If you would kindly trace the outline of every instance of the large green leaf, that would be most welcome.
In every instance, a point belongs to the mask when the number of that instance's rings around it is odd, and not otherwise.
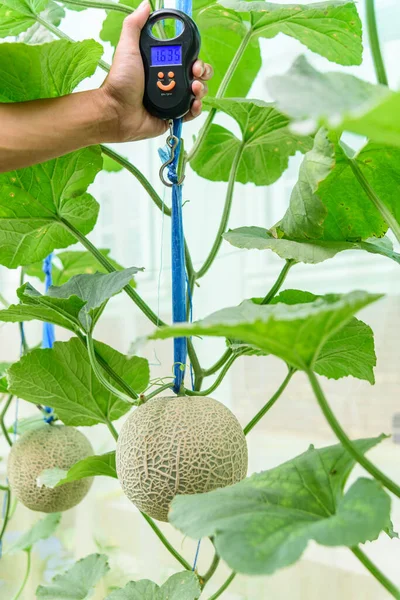
[[[376,360],[373,331],[369,326],[353,316],[344,326],[333,334],[323,345],[320,349],[314,368],[317,373],[328,378],[338,379],[342,377],[351,376],[368,381],[372,384],[376,383],[373,370],[376,365]],[[271,304],[284,303],[288,305],[293,305],[313,302],[318,298],[330,301],[338,300],[341,296],[335,295],[317,296],[311,293],[298,290],[285,290],[272,300]]]
[[[355,462],[340,444],[316,450],[312,445],[306,452],[275,468],[255,475],[233,486],[199,495],[179,496],[172,502],[169,518],[170,522],[186,534],[197,539],[204,536],[213,536],[217,552],[235,571],[251,574],[270,574],[297,561],[311,539],[325,546],[353,546],[377,538],[380,532],[390,527],[390,497],[375,480],[358,479],[343,496],[343,486]],[[365,452],[381,440],[382,437],[354,442],[361,452]]]
[[[47,469],[42,472],[38,478],[38,485],[50,488],[54,488],[64,484],[90,477],[99,476],[105,476],[117,478],[115,455],[115,450],[102,455],[98,455],[90,456],[79,461],[72,466],[69,470],[65,470],[58,468]]]
[[[64,40],[60,40],[40,45],[30,45],[15,43],[6,43],[0,44],[0,102],[13,102],[66,95],[73,91],[80,82],[94,73],[103,51],[102,46],[93,40],[87,40],[80,42],[71,42]]]
[[[32,263],[45,257],[56,248],[62,248],[75,243],[76,239],[65,226],[64,219],[70,223],[83,234],[89,233],[96,223],[99,207],[94,198],[86,192],[87,188],[101,169],[102,163],[100,148],[90,147],[38,165],[12,172],[0,174],[0,263],[10,268]]]
[[[44,586],[40,585],[36,591],[36,596],[37,600],[88,600],[93,594],[97,584],[106,574],[109,570],[109,566],[105,555],[97,554],[92,554],[74,564],[69,570],[62,574],[54,577],[49,585]]]
[[[203,335],[238,340],[281,358],[295,368],[302,370],[314,369],[322,348],[335,333],[345,326],[360,309],[377,300],[382,296],[359,291],[340,296],[334,295],[318,298],[313,302],[291,305],[282,303],[263,306],[258,305],[250,301],[244,301],[238,306],[220,310],[197,322],[158,328],[149,339],[162,339],[181,336]]]
[[[387,232],[387,225],[356,176],[355,169],[359,171],[384,204],[400,221],[400,207],[396,200],[396,196],[400,171],[400,149],[369,143],[353,157],[349,157],[349,150],[339,142],[335,132],[328,133],[322,129],[316,135],[314,147],[304,158],[300,170],[299,179],[293,190],[289,207],[279,226],[288,239],[319,239],[327,241],[356,241],[382,237]]]
[[[61,286],[75,275],[84,274],[93,274],[97,272],[107,273],[105,269],[89,251],[67,251],[60,252],[54,257],[52,267],[52,277],[53,285]],[[24,269],[25,274],[29,276],[36,277],[44,282],[45,280],[45,275],[43,271],[43,261],[26,266]],[[118,271],[122,271],[123,267],[116,261],[109,256],[111,250],[107,249],[98,249],[101,254],[106,257],[110,264]],[[134,288],[136,282],[132,279],[130,283]]]
[[[225,97],[246,97],[261,66],[261,55],[257,39],[248,37],[249,29],[246,16],[226,8],[214,0],[195,0],[193,8],[193,16],[199,28],[201,36],[201,45],[200,58],[212,65],[214,70],[214,76],[208,85],[211,96],[215,96],[227,71],[239,49],[245,47],[225,92]]]
[[[66,283],[61,286],[51,286],[48,290],[46,295],[51,298],[64,299],[68,299],[78,297],[85,303],[79,314],[79,322],[86,331],[91,331],[99,314],[109,299],[113,296],[121,291],[130,281],[133,275],[137,273],[140,269],[134,267],[110,273],[99,273],[75,275]]]
[[[104,600],[198,600],[201,591],[198,578],[193,572],[187,572],[178,573],[170,577],[161,587],[149,580],[142,580],[135,582],[130,582],[123,588],[114,591]]]
[[[255,36],[274,38],[279,32],[297,39],[311,50],[325,57],[331,61],[344,65],[359,65],[362,61],[362,25],[354,2],[347,0],[331,0],[303,5],[299,4],[281,4],[259,1],[229,0],[222,0],[222,4],[227,8],[250,15],[251,26]]]
[[[233,163],[237,154],[241,152],[236,178],[241,183],[253,182],[257,185],[268,185],[276,181],[287,168],[290,156],[294,155],[297,151],[306,152],[312,148],[312,138],[295,135],[289,131],[289,122],[287,117],[277,111],[274,106],[258,100],[222,99],[208,99],[205,103],[206,107],[215,108],[224,112],[234,118],[239,124],[242,135],[241,141],[233,133],[218,125],[212,125],[208,134],[191,163],[192,168],[201,176],[214,181],[228,181]]]
[[[17,35],[24,32],[36,23],[36,15],[40,14],[49,4],[49,0],[3,0],[0,4],[0,37],[2,38]]]
[[[363,135],[376,142],[400,146],[400,93],[389,90],[386,86],[374,85],[347,73],[334,72],[322,73],[313,68],[304,57],[299,57],[286,75],[271,77],[268,81],[268,88],[281,110],[295,121],[296,130],[312,133],[320,126],[340,131],[346,130]],[[294,88],[297,94],[292,94]]]
[[[0,311],[0,321],[5,322],[21,322],[35,320],[52,323],[74,332],[80,331],[81,327],[79,316],[85,304],[80,298],[73,296],[66,299],[54,298],[47,296],[43,296],[28,283],[16,290],[21,303],[15,305],[11,305],[6,309]]]
[[[391,240],[386,237],[379,239],[372,238],[363,242],[341,242],[317,240],[293,240],[276,237],[267,229],[255,226],[242,227],[229,231],[222,236],[233,246],[244,249],[271,250],[283,259],[310,264],[316,264],[334,257],[337,253],[348,250],[362,250],[387,257],[400,264],[400,254],[394,252]]]
[[[36,349],[22,358],[10,368],[8,372],[10,391],[27,401],[51,406],[66,425],[78,426],[91,425],[117,419],[130,410],[131,405],[114,396],[99,383],[91,368],[86,348],[76,337],[67,342],[56,342],[52,349]],[[130,386],[138,393],[145,390],[149,381],[149,367],[146,359],[134,356],[129,358],[103,343],[95,342],[96,354],[105,362]],[[105,371],[104,376],[118,386]]]
[[[127,15],[121,12],[111,10],[108,11],[106,19],[104,20],[100,34],[100,39],[106,42],[110,42],[114,49],[118,44],[122,28],[123,22]],[[137,8],[140,4],[140,0],[128,0],[125,2],[124,0],[122,3],[133,8]]]
[[[43,539],[46,539],[52,535],[60,522],[61,518],[61,513],[51,513],[35,523],[27,532],[20,536],[10,548],[7,553],[14,553],[21,550],[28,551],[31,549],[34,544]]]

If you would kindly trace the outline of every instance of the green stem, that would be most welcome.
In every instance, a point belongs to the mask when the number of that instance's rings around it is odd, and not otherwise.
[[[90,363],[93,371],[95,375],[98,380],[103,386],[106,389],[112,394],[116,396],[126,403],[130,405],[137,404],[137,402],[132,402],[132,398],[119,390],[119,389],[113,386],[105,377],[97,361],[93,340],[91,333],[87,333],[86,340],[86,344],[88,352]],[[137,401],[138,396],[136,394],[136,398],[133,399]]]
[[[13,600],[18,600],[20,597],[25,587],[29,577],[31,568],[31,550],[27,550],[29,551],[26,551],[27,558],[27,562],[25,574],[22,584],[18,591],[14,597]]]
[[[398,241],[400,244],[400,224],[388,208],[377,195],[370,185],[364,174],[361,170],[356,160],[352,158],[348,157],[348,160],[354,175],[368,197],[372,202],[388,225],[392,230]]]
[[[173,388],[173,383],[172,382],[165,384],[158,387],[152,392],[149,392],[151,393],[145,395],[142,401],[142,403],[146,402],[161,393],[166,390],[170,390],[171,391],[172,386]]]
[[[107,272],[111,273],[117,271],[110,261],[91,243],[89,239],[76,229],[72,224],[62,217],[59,217],[60,221],[69,232],[91,253]],[[126,293],[135,303],[139,308],[152,323],[157,326],[165,324],[151,309],[140,296],[136,291],[136,290],[129,285],[128,285],[123,288]]]
[[[205,574],[204,576],[200,577],[201,581],[201,585],[202,589],[204,588],[208,581],[212,578],[218,567],[220,562],[220,558],[216,552],[215,551],[214,556],[212,562],[209,568]]]
[[[288,384],[295,372],[295,369],[290,368],[284,380],[278,389],[270,399],[263,407],[244,428],[244,434],[247,435],[265,415],[274,405],[282,394],[286,388]]]
[[[313,390],[322,411],[331,428],[341,443],[351,456],[371,475],[400,499],[400,487],[365,457],[353,444],[346,434],[337,420],[330,407],[316,376],[313,371],[309,370],[307,374]]]
[[[212,596],[210,596],[208,600],[215,600],[221,596],[223,592],[227,589],[233,580],[236,576],[236,572],[232,572],[228,579],[225,582]]]
[[[218,98],[222,98],[226,91],[238,65],[249,43],[253,33],[252,29],[250,28],[242,40],[222,80],[215,97]],[[187,159],[188,161],[192,160],[197,153],[203,141],[206,137],[217,110],[213,107],[210,111],[193,147],[189,153]]]
[[[0,414],[0,425],[5,438],[7,442],[10,447],[12,446],[12,442],[4,422],[5,417],[9,407],[12,401],[14,396],[10,394],[7,399],[3,408]]]
[[[241,354],[237,353],[232,355],[227,361],[213,384],[207,389],[201,392],[197,391],[185,390],[185,394],[189,396],[207,396],[213,392],[221,384],[227,373],[235,361]]]
[[[0,532],[0,543],[2,543],[3,537],[7,527],[8,522],[10,517],[11,495],[11,491],[9,489],[7,493],[6,491],[6,502],[4,512],[4,516],[2,526]]]
[[[388,86],[388,80],[380,45],[377,25],[374,0],[366,0],[366,6],[367,24],[370,44],[376,75],[378,82],[383,85]]]
[[[95,354],[97,362],[112,378],[127,394],[131,398],[136,401],[139,397],[139,394],[134,391],[114,370],[104,359],[95,348]],[[87,341],[85,336],[81,333],[77,331],[77,335],[82,344],[87,348]]]
[[[155,523],[149,516],[142,512],[141,513],[144,518],[148,523],[154,532],[166,548],[170,553],[186,570],[191,571],[192,569],[191,565],[184,559],[170,543]]]
[[[118,441],[118,433],[115,428],[111,421],[107,419],[106,424],[113,437],[115,441]]]
[[[192,339],[188,337],[187,342],[188,354],[193,370],[195,377],[194,386],[194,390],[200,391],[202,383],[204,377],[203,372],[194,347]]]
[[[359,547],[354,547],[350,549],[353,553],[367,569],[372,575],[376,579],[377,579],[396,600],[400,600],[400,590],[392,583],[364,553]]]
[[[268,293],[264,298],[261,303],[261,305],[266,305],[270,303],[272,299],[273,299],[280,289],[285,280],[290,269],[296,262],[294,259],[287,260],[279,275],[276,281]]]
[[[9,491],[9,487],[7,486],[0,485],[0,491],[8,492]]]
[[[71,42],[75,41],[62,31],[44,18],[36,14],[35,16],[35,20],[48,30],[54,34],[54,35],[60,39],[63,39]],[[98,62],[99,67],[108,73],[111,67],[108,63],[100,59]]]
[[[111,10],[124,13],[128,15],[134,12],[133,8],[123,4],[112,2],[102,1],[80,0],[64,0],[68,8],[68,4],[90,8],[95,8],[107,10]]]
[[[225,233],[228,223],[232,205],[233,195],[237,171],[239,166],[243,151],[245,145],[241,144],[237,151],[232,164],[230,172],[228,185],[224,208],[221,220],[216,237],[210,252],[203,265],[197,273],[196,279],[199,279],[205,275],[211,266],[219,250],[223,240],[222,235]]]
[[[226,362],[230,357],[232,355],[232,351],[229,347],[220,358],[216,362],[216,363],[209,368],[208,369],[204,369],[203,372],[204,376],[207,377],[212,375],[218,371]]]

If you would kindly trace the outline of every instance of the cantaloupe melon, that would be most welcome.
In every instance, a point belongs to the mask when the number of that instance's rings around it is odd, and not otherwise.
[[[56,467],[62,469],[67,470],[78,461],[93,454],[93,449],[88,439],[79,431],[73,427],[42,423],[44,424],[22,435],[12,447],[8,459],[8,478],[11,490],[17,499],[29,509],[49,513],[68,510],[78,504],[85,496],[89,490],[92,483],[92,478],[83,479],[53,489],[37,486],[37,478],[43,470]]]
[[[123,425],[117,446],[116,460],[118,477],[125,494],[141,511],[158,520],[167,521],[169,506],[175,495],[201,493],[236,483],[246,476],[248,461],[247,444],[241,426],[231,411],[218,401],[208,397],[156,397],[134,411]]]

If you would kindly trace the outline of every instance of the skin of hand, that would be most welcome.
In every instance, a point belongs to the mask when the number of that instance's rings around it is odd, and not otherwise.
[[[135,141],[155,137],[165,133],[168,128],[167,122],[149,114],[143,105],[144,80],[145,82],[143,64],[139,48],[140,33],[150,14],[150,6],[146,0],[130,15],[125,19],[119,43],[117,47],[110,72],[100,89],[106,106],[115,112],[116,124],[114,130],[115,138],[105,140],[109,142],[120,142]],[[213,74],[211,66],[198,60],[194,63],[192,72],[195,79],[192,86],[192,90],[195,98],[190,111],[185,117],[186,121],[195,118],[201,113],[202,105],[201,100],[208,92],[206,81],[210,80]]]

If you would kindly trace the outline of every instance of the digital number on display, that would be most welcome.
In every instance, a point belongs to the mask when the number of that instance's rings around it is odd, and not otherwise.
[[[151,49],[151,66],[177,65],[182,65],[182,45],[172,45],[170,46],[153,46]]]

